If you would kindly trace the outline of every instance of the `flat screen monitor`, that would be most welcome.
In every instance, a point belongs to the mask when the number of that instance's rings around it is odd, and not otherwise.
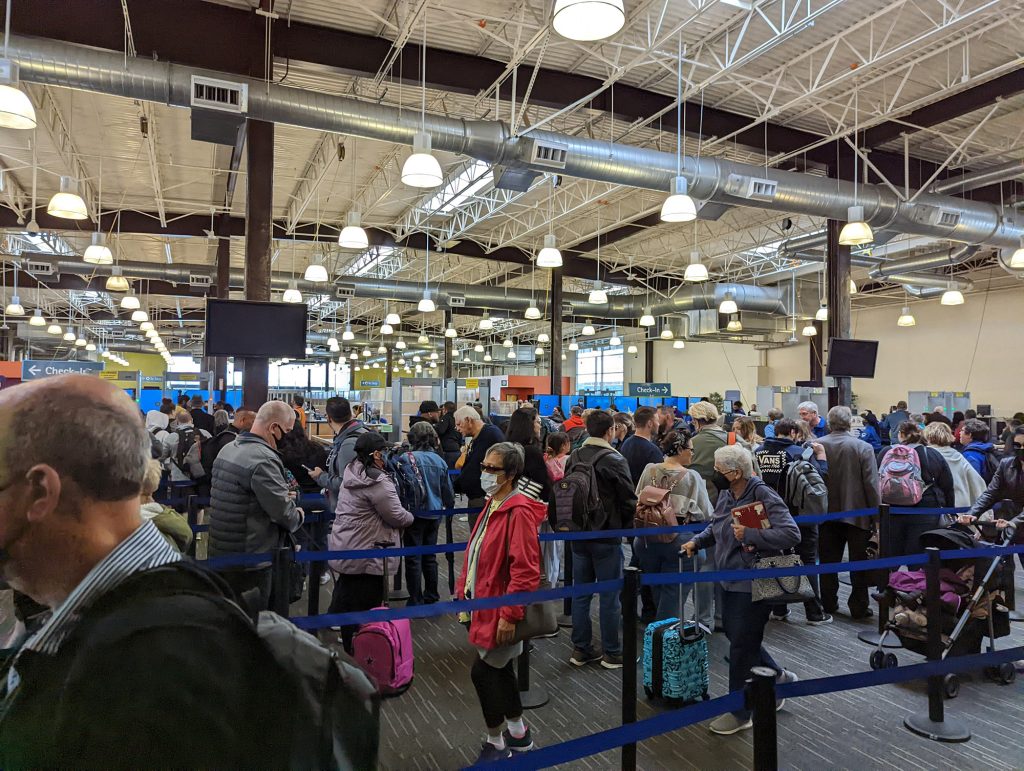
[[[210,356],[266,358],[277,357],[302,358],[305,354],[306,340],[307,306],[303,304],[260,302],[208,299],[206,309],[205,355]]]
[[[829,342],[829,354],[826,375],[833,377],[873,378],[875,371],[878,345],[878,341],[870,340],[842,339],[831,338]]]
[[[992,408],[990,404],[978,404],[976,411],[979,416],[983,416],[987,417],[991,415],[992,411]]]

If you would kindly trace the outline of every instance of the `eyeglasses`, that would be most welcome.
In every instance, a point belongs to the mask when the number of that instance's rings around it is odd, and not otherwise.
[[[489,465],[485,463],[481,463],[480,467],[482,471],[493,473],[498,473],[504,471],[504,467]]]

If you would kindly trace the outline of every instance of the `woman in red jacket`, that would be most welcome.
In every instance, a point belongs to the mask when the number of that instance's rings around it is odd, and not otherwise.
[[[510,593],[537,591],[540,579],[540,555],[538,528],[548,512],[545,505],[516,491],[524,466],[524,452],[519,445],[501,441],[490,448],[481,465],[481,485],[488,498],[470,536],[457,589],[457,598],[466,599],[503,596]],[[479,698],[488,733],[477,764],[510,757],[512,751],[525,751],[534,748],[530,731],[524,722],[513,661],[522,651],[522,642],[513,642],[517,623],[524,618],[524,606],[507,606],[461,614],[460,621],[469,624],[469,640],[479,651],[471,671],[471,677]]]

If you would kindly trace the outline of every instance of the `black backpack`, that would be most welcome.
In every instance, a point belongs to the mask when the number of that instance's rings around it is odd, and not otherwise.
[[[990,483],[1001,462],[1000,456],[992,449],[985,454],[983,467],[982,476],[987,485]]]
[[[427,496],[426,483],[421,469],[413,453],[406,448],[391,452],[385,459],[386,469],[395,484],[399,498],[403,508],[412,513],[420,512],[427,509]]]
[[[607,522],[607,513],[601,501],[596,474],[596,467],[600,460],[615,451],[603,448],[597,450],[589,461],[581,460],[579,451],[575,451],[568,462],[566,475],[552,486],[552,494],[549,506],[549,518],[555,531],[563,532],[586,531],[596,531],[604,529]]]
[[[810,460],[813,454],[813,448],[806,447],[800,458],[791,461],[787,470],[783,497],[793,515],[816,515],[828,512],[828,495],[827,486],[817,468]]]
[[[176,434],[178,439],[176,451],[175,464],[181,471],[187,475],[191,476],[190,470],[185,462],[185,458],[192,447],[199,439],[199,435],[195,428],[191,426],[185,426],[176,430]]]

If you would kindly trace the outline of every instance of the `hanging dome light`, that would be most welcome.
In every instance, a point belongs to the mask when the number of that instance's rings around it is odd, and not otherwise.
[[[46,330],[48,334],[54,335],[58,335],[62,334],[62,327],[55,323],[51,323]]]
[[[685,348],[685,341],[681,339],[676,339],[673,343],[673,349],[680,350]]]
[[[385,354],[387,353],[387,349],[385,345],[381,344],[380,344],[377,349],[377,353],[380,354]]]
[[[513,349],[509,349],[505,357],[510,360],[514,360],[517,359],[517,354],[514,348]]]
[[[305,348],[305,356],[309,356],[314,354],[314,350],[311,346],[307,345]]]
[[[502,346],[506,348],[511,348],[514,344],[511,338],[506,337],[502,342]]]
[[[31,101],[27,95],[18,88],[18,64],[10,60],[4,60],[3,64],[8,71],[0,88],[0,127],[23,130],[35,129],[37,125],[36,115]]]
[[[530,304],[524,313],[524,318],[527,320],[537,320],[542,318],[542,313],[536,305],[535,301],[531,299]]]
[[[106,234],[98,231],[92,233],[90,246],[87,247],[83,255],[83,261],[87,263],[98,265],[109,265],[113,263],[113,256],[111,251],[106,244]]]
[[[289,281],[287,289],[284,292],[282,296],[282,301],[288,303],[293,303],[297,304],[302,302],[302,296],[297,287],[297,282],[293,279]]]
[[[74,331],[70,328],[69,328],[64,334],[62,339],[67,342],[73,342],[76,338]]]
[[[858,292],[858,288],[856,282],[851,278],[849,281],[849,295],[856,295]],[[1024,267],[1024,265],[1021,266]]]
[[[33,315],[29,319],[29,325],[38,327],[45,326],[47,322],[40,308],[35,308]]]
[[[433,312],[437,309],[435,303],[431,297],[429,289],[424,289],[423,295],[417,306],[419,311],[423,313],[428,313]]]
[[[562,267],[563,263],[563,259],[560,251],[556,246],[556,240],[554,234],[548,234],[544,236],[544,245],[538,254],[536,260],[537,267],[544,268],[553,268]]]
[[[350,341],[354,340],[355,336],[352,330],[350,323],[347,323],[343,332],[342,337],[342,341]]]
[[[483,353],[485,349],[483,344],[478,342],[474,346],[473,350],[478,353]]]
[[[10,303],[6,307],[6,314],[10,316],[21,316],[25,315],[25,311],[20,302],[20,297],[16,294],[14,294],[11,299]]]
[[[479,322],[478,326],[479,330],[484,331],[489,331],[493,329],[493,320],[489,317],[489,312],[485,310]]]
[[[434,361],[438,360],[440,355],[436,352],[431,352],[428,357],[429,360]]]
[[[730,332],[737,332],[742,331],[743,327],[741,322],[738,316],[734,316],[728,321],[726,329]]]
[[[86,347],[87,341],[84,337],[82,332],[79,332],[74,342],[76,347]]]
[[[338,346],[338,339],[333,335],[328,337],[326,342],[329,347],[333,347]]]
[[[103,358],[111,358],[111,353],[105,348],[101,350],[100,355]]]
[[[394,333],[394,328],[386,321],[380,326],[380,334],[385,335],[390,335]]]
[[[486,362],[491,362],[493,359],[490,353],[488,352],[484,354],[483,360]]]
[[[816,312],[815,317],[817,321],[828,321],[828,311],[826,303],[823,300]]]
[[[395,347],[400,350],[404,350],[408,347],[403,337],[399,337],[398,341],[396,342]]]
[[[730,291],[726,291],[722,302],[719,307],[719,313],[726,315],[731,315],[738,312],[738,307],[734,299],[734,294]]]
[[[346,249],[361,250],[367,249],[369,245],[368,240],[368,236],[365,230],[361,225],[361,214],[358,210],[354,210],[347,213],[346,225],[340,233],[338,242],[339,246]],[[405,181],[403,168],[403,182]]]
[[[540,356],[544,355],[545,352],[543,347],[539,346],[537,346],[534,351],[535,355],[536,356]]]
[[[144,330],[146,337],[151,340],[159,339],[159,335],[158,331],[151,327],[148,330]],[[144,324],[151,324],[151,322],[144,322]]]
[[[630,344],[627,348],[626,350],[627,354],[637,354],[638,352],[638,347],[634,344]]]
[[[579,346],[575,339],[572,339],[568,347],[569,351],[577,351],[579,350]]]
[[[625,16],[622,0],[556,0],[553,13],[552,26],[559,35],[568,39],[578,41],[593,41],[605,39],[618,32],[624,26]]]
[[[362,370],[362,368],[359,364],[355,364],[353,368],[353,371],[358,372]]]
[[[916,326],[916,320],[910,310],[909,306],[904,306],[896,324],[900,327],[909,327]]]
[[[127,294],[120,300],[120,308],[124,310],[135,310],[141,308],[141,303],[137,296],[131,294]]]
[[[609,346],[616,347],[620,346],[622,342],[621,338],[617,334],[613,334],[613,335],[609,340]]]
[[[369,347],[365,347],[362,352],[362,356],[365,358],[369,357],[373,354]]]
[[[85,202],[76,190],[75,180],[69,176],[60,176],[60,189],[50,200],[47,207],[47,213],[52,216],[64,219],[77,220],[83,220],[88,218],[88,212]]]
[[[456,338],[458,335],[456,328],[450,324],[449,324],[444,332],[444,337],[452,339]]]
[[[401,318],[399,314],[394,311],[389,311],[386,316],[386,323],[396,326],[401,325]]]
[[[684,280],[690,282],[702,282],[709,280],[709,273],[707,268],[701,261],[699,251],[691,251],[690,258],[690,263],[688,264],[684,273]]]
[[[660,214],[660,219],[665,222],[689,222],[695,220],[697,215],[695,202],[688,192],[688,183],[684,176],[673,177],[669,196],[663,203]]]
[[[591,304],[603,305],[608,303],[608,296],[606,291],[598,284],[596,284],[594,289],[591,290],[588,296],[588,302]]]
[[[669,326],[665,326],[662,330],[659,337],[663,340],[669,340],[673,339],[674,335],[673,330]]]
[[[146,320],[141,323],[139,327],[140,331],[146,332],[155,331],[155,328],[153,322]]]
[[[855,246],[871,243],[874,239],[873,232],[870,226],[865,220],[863,206],[849,206],[847,222],[841,230],[838,241],[840,245]]]
[[[314,283],[324,283],[330,280],[326,267],[318,263],[312,263],[306,267],[304,274],[304,280]]]
[[[546,343],[550,342],[550,337],[547,332],[542,332],[538,334],[537,339],[538,343]]]
[[[644,311],[638,323],[643,327],[649,327],[654,326],[656,322],[654,317],[652,314],[652,309],[648,306]]]
[[[131,317],[131,321],[136,323],[140,323],[149,320],[148,313],[140,308],[133,311]]]
[[[813,323],[809,322],[804,326],[802,331],[802,335],[806,337],[813,337],[817,335],[817,330]]]
[[[111,275],[106,279],[105,286],[106,291],[122,293],[130,291],[130,285],[128,281],[122,274],[121,267],[114,265],[111,270]]]
[[[97,347],[94,343],[91,342],[87,342],[85,346],[85,350],[89,352],[92,352],[96,351]]]
[[[413,152],[406,160],[402,167],[401,180],[405,185],[418,188],[433,188],[442,184],[443,176],[440,164],[431,152],[431,136],[425,132],[418,132],[414,135]]]
[[[1009,267],[1013,269],[1024,269],[1024,236],[1022,236],[1019,247],[1011,254],[1009,262]]]
[[[358,354],[357,352],[353,350],[349,355],[349,359],[354,361],[358,359]]]
[[[430,341],[428,336],[424,333],[421,332],[417,339],[417,344],[424,345],[429,344]]]
[[[955,288],[951,287],[945,291],[941,297],[940,304],[946,306],[954,306],[964,304],[964,297],[961,291]]]
[[[588,318],[581,332],[582,336],[593,336],[596,332],[594,327]]]

